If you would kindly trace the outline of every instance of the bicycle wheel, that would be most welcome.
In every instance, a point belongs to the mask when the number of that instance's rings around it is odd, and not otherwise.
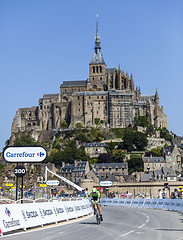
[[[98,226],[100,223],[100,218],[98,214],[98,211],[96,214],[96,220]]]

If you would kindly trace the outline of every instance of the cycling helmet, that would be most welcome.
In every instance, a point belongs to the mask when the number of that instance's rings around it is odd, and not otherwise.
[[[179,186],[179,189],[182,189],[182,186]]]
[[[97,193],[97,189],[95,188],[93,188],[92,191],[92,193]]]

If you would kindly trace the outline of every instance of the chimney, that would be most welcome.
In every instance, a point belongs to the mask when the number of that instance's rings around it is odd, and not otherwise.
[[[62,168],[65,167],[65,162],[63,160],[62,164]]]

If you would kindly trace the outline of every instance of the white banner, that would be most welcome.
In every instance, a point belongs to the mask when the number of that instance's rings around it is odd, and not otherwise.
[[[6,232],[19,229],[24,228],[24,226],[21,215],[20,211],[18,207],[18,205],[14,204],[2,204],[4,205],[0,205],[0,232]]]
[[[92,211],[91,204],[88,198],[83,200],[71,201],[58,201],[38,203],[16,204],[6,204],[0,205],[0,233],[4,233],[9,231],[28,228],[61,221],[75,218],[90,214]]]

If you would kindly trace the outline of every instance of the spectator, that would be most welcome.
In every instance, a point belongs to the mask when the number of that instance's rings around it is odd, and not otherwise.
[[[178,197],[178,190],[176,189],[174,189],[174,194],[176,200]]]
[[[167,190],[166,192],[165,188],[163,188],[162,197],[164,199],[168,198],[167,197]]]
[[[178,198],[182,199],[182,195],[183,189],[181,185],[179,188],[178,194]]]
[[[171,192],[170,198],[172,199],[176,199],[175,198],[174,192]]]
[[[162,199],[162,192],[160,188],[158,191],[158,198],[161,199]]]
[[[127,192],[126,190],[125,197],[125,198],[129,198],[128,190]]]
[[[84,197],[88,198],[88,188],[86,188],[84,193]]]

